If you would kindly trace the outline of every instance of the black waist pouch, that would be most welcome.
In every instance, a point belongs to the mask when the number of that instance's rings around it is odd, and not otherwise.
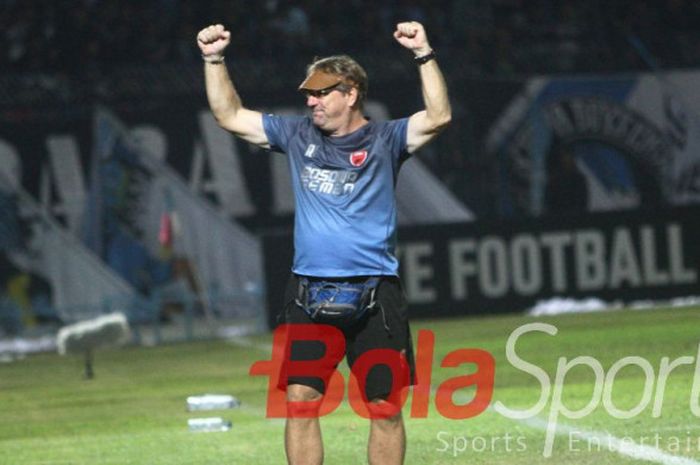
[[[352,326],[360,321],[372,310],[377,306],[376,293],[380,281],[380,277],[370,277],[363,281],[356,282],[352,281],[333,281],[300,277],[296,302],[309,316],[314,322],[330,324],[337,326]]]

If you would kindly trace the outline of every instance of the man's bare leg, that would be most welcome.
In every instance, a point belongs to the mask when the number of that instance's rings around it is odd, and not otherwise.
[[[399,413],[387,418],[371,419],[368,449],[368,459],[370,465],[402,465],[404,461],[406,446],[405,430],[402,416],[400,410]]]
[[[314,415],[310,418],[287,418],[285,430],[285,449],[289,465],[321,465],[323,461],[323,445],[318,415]],[[308,386],[295,384],[287,386],[287,401],[292,402],[307,402],[320,400],[322,396],[319,392]]]

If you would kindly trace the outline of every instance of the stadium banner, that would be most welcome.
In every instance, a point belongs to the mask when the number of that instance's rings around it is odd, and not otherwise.
[[[514,218],[551,213],[601,211],[697,202],[700,190],[700,132],[696,114],[700,114],[700,70],[662,73],[636,73],[622,76],[540,77],[527,80],[498,81],[458,78],[451,87],[454,123],[417,157],[433,168],[450,188],[465,198],[478,217]],[[288,224],[294,209],[285,157],[262,156],[255,147],[221,131],[213,120],[204,97],[203,86],[182,95],[165,90],[148,96],[116,95],[107,104],[140,145],[178,172],[194,190],[212,200],[225,214],[258,228]],[[45,107],[20,105],[0,110],[0,171],[21,180],[21,186],[74,232],[81,228],[89,186],[94,108],[85,105]],[[420,96],[413,82],[374,83],[367,110],[375,118],[409,114],[420,106]],[[282,114],[305,112],[302,98],[290,91],[262,92],[254,82],[243,91],[247,102],[262,110]]]
[[[499,210],[503,217],[537,216],[567,212],[607,211],[657,206],[697,204],[700,200],[700,98],[696,90],[700,82],[698,71],[677,71],[614,76],[568,77],[541,77],[530,79],[490,126],[485,142],[486,151],[499,160]]]
[[[145,295],[156,292],[182,303],[192,298],[200,302],[205,314],[212,319],[216,316],[254,318],[257,313],[258,289],[262,281],[258,240],[241,226],[225,218],[208,200],[193,193],[185,181],[165,163],[137,144],[133,136],[113,114],[105,109],[99,109],[95,116],[95,146],[90,201],[87,241],[111,267]]]
[[[286,157],[267,153],[221,129],[212,116],[205,97],[203,81],[197,87],[186,91],[158,87],[158,92],[138,96],[119,87],[101,105],[108,109],[122,122],[135,144],[180,175],[195,193],[207,198],[225,215],[249,227],[252,231],[290,224],[294,209],[294,200]],[[98,143],[93,126],[95,107],[81,103],[74,105],[0,107],[0,171],[20,180],[23,188],[36,198],[73,232],[77,234],[82,230],[93,180],[92,147]],[[473,216],[470,210],[428,169],[442,153],[450,153],[438,144],[448,144],[449,138],[440,138],[424,156],[417,157],[402,169],[399,191],[399,222],[464,222]],[[420,108],[420,86],[413,81],[382,83],[378,77],[373,84],[375,90],[365,104],[365,113],[375,121],[411,114]],[[250,106],[264,112],[286,115],[309,113],[302,95],[296,91],[297,84],[283,90],[262,89],[240,76],[242,93]],[[492,91],[510,96],[519,85],[510,85],[514,88],[508,93],[501,87]],[[475,86],[464,84],[454,91],[458,95]],[[492,101],[469,102],[468,106],[494,105]],[[196,74],[201,75],[201,67],[196,67]],[[479,115],[487,113],[479,108]],[[466,144],[454,143],[461,148]]]
[[[661,74],[574,78],[543,77],[527,81],[488,81],[458,77],[451,87],[454,115],[453,125],[416,157],[428,163],[448,158],[454,162],[443,180],[467,198],[479,217],[493,217],[497,208],[501,216],[524,219],[531,216],[564,218],[568,214],[649,208],[693,204],[700,190],[696,115],[700,106],[700,71],[680,71]],[[208,110],[202,87],[179,94],[166,90],[137,98],[127,92],[110,96],[107,103],[137,146],[178,173],[191,191],[211,201],[218,211],[257,232],[291,225],[294,204],[285,157],[261,155],[256,148],[220,130]],[[47,106],[29,105],[0,109],[0,171],[38,202],[58,223],[78,236],[92,216],[88,210],[93,192],[94,108],[88,104]],[[421,97],[415,82],[374,84],[372,94],[380,97],[382,103],[368,102],[372,115],[402,115],[416,109]],[[244,92],[247,101],[263,110],[288,115],[304,111],[303,99],[293,92],[260,90],[255,81]],[[167,193],[163,192],[158,220],[176,230]],[[133,287],[150,287],[159,273],[151,273]],[[416,213],[430,209],[422,204],[412,204],[410,195],[404,206]],[[151,258],[160,258],[152,243],[148,243]],[[145,237],[151,242],[155,237],[152,225]],[[406,172],[397,187],[404,189]],[[121,209],[129,216],[138,210]],[[499,183],[489,174],[499,172]],[[99,249],[107,244],[91,244]]]
[[[533,219],[504,222],[480,222],[400,228],[397,252],[400,262],[400,271],[411,317],[455,316],[523,311],[541,300],[557,297],[580,299],[595,297],[608,302],[628,303],[643,300],[663,300],[681,296],[700,296],[700,207],[687,206],[664,210],[597,213],[580,217]],[[283,295],[292,259],[292,234],[270,234],[263,239],[269,308],[268,322],[272,328],[278,323],[277,316],[284,304]]]
[[[53,328],[61,324],[95,316],[107,311],[124,310],[122,305],[135,303],[135,290],[109,269],[84,247],[72,234],[57,223],[39,207],[34,199],[16,186],[14,191],[6,188],[12,182],[6,182],[0,189],[0,339],[3,335],[12,336],[34,332],[41,327]]]
[[[84,233],[84,242],[117,273],[133,287],[144,294],[148,286],[161,286],[171,279],[171,272],[165,253],[160,256],[147,248],[148,223],[151,216],[158,218],[164,209],[153,215],[149,210],[152,191],[158,188],[155,174],[143,163],[138,149],[129,144],[129,140],[120,131],[117,123],[105,115],[96,116],[92,170]]]

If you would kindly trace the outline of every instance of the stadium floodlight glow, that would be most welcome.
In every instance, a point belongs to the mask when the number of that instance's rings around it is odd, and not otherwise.
[[[130,333],[128,322],[125,314],[117,312],[65,326],[59,330],[57,337],[58,352],[62,355],[69,354],[77,354],[85,356],[85,378],[90,379],[94,378],[93,361],[94,351],[99,348],[119,346],[128,340]]]
[[[613,363],[606,372],[601,362],[592,356],[580,355],[573,358],[559,357],[553,379],[543,368],[520,357],[515,349],[518,339],[529,333],[540,332],[553,336],[559,332],[556,326],[544,323],[530,323],[515,329],[506,342],[506,359],[515,368],[534,377],[540,383],[540,396],[533,406],[521,410],[511,409],[500,401],[494,403],[493,410],[504,417],[516,420],[530,419],[540,415],[548,405],[546,434],[543,454],[546,458],[551,456],[560,416],[570,419],[581,419],[594,412],[602,404],[607,414],[616,419],[624,420],[636,417],[652,404],[652,418],[660,418],[669,377],[674,370],[683,365],[695,365],[689,407],[694,416],[700,417],[700,344],[696,357],[682,356],[673,360],[664,356],[659,363],[658,376],[651,362],[640,356],[627,356]],[[314,377],[326,359],[344,353],[345,343],[342,332],[333,326],[313,324],[309,325],[282,325],[274,331],[272,360],[254,362],[249,371],[250,375],[269,376],[267,407],[267,417],[314,417],[327,415],[339,406],[344,396],[344,379],[336,369],[326,387],[326,393],[319,401],[301,402],[288,402],[284,393],[278,387],[282,371],[288,376]],[[413,388],[411,418],[427,418],[430,394],[434,393],[436,410],[445,418],[463,420],[479,415],[489,407],[494,393],[495,373],[495,359],[490,352],[477,348],[457,349],[447,354],[439,365],[444,368],[475,365],[477,370],[445,380],[434,391],[431,387],[434,353],[435,335],[430,330],[419,330],[416,351],[416,384]],[[364,418],[384,418],[396,414],[406,402],[408,393],[407,385],[408,367],[404,356],[399,352],[386,349],[376,349],[363,354],[351,369],[352,375],[349,381],[348,400],[354,411]],[[641,370],[644,375],[644,385],[637,404],[626,410],[617,407],[613,401],[613,390],[616,378],[621,370],[629,367]],[[383,365],[391,369],[394,381],[387,403],[394,407],[377,410],[364,396],[364,382],[369,371],[376,365]],[[563,400],[568,375],[577,367],[586,367],[593,373],[595,381],[592,394],[586,405],[576,410],[568,407]],[[286,349],[294,342],[311,340],[322,342],[327,350],[323,358],[315,360],[293,361],[285,360]],[[459,389],[475,387],[473,398],[466,404],[455,404],[453,397]]]

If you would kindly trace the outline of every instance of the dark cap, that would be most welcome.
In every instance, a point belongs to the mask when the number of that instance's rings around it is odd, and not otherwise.
[[[317,91],[333,87],[343,82],[342,76],[322,71],[317,69],[312,72],[299,86],[299,90],[308,90]]]

